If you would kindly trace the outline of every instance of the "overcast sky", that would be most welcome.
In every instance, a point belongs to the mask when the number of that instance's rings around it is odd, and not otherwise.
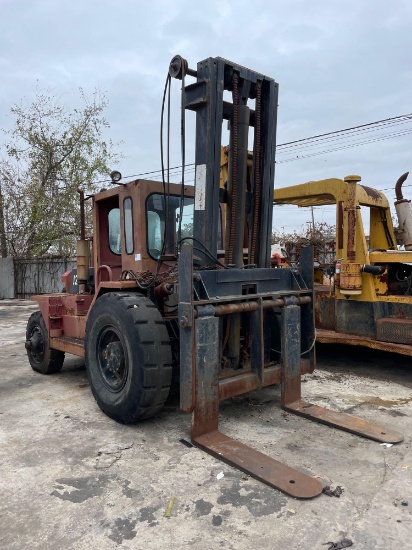
[[[8,113],[11,104],[23,98],[31,100],[36,82],[50,90],[71,108],[78,99],[77,88],[82,87],[90,96],[96,87],[107,93],[110,103],[106,116],[111,126],[110,137],[115,141],[124,141],[119,148],[126,157],[118,168],[126,176],[159,169],[159,127],[162,93],[170,59],[177,53],[187,58],[191,67],[204,58],[221,56],[275,78],[280,87],[278,119],[278,144],[412,112],[412,1],[389,0],[275,0],[269,1],[223,0],[204,2],[181,0],[0,0],[2,27],[0,38],[0,127],[10,125]],[[392,188],[400,174],[412,168],[411,138],[408,134],[394,139],[384,140],[335,152],[277,164],[275,185],[281,187],[310,180],[360,174],[364,184],[380,189]],[[179,82],[173,81],[172,166],[180,164],[179,133]],[[275,226],[289,231],[310,219],[310,214],[295,216],[293,208],[285,207],[275,214]],[[316,221],[335,222],[329,207],[315,210]],[[193,160],[193,124],[188,120],[188,163]],[[392,204],[394,195],[391,191],[386,194]],[[412,199],[412,186],[405,191]]]

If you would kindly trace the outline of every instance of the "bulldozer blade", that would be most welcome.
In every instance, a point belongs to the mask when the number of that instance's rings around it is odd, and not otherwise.
[[[319,480],[290,467],[258,451],[223,434],[219,431],[214,431],[192,438],[192,442],[198,447],[215,457],[240,470],[262,482],[295,498],[306,499],[315,497],[322,493],[323,485]]]
[[[379,424],[366,421],[362,419],[346,413],[337,412],[312,404],[301,399],[283,405],[283,409],[291,413],[296,414],[311,420],[358,435],[383,443],[401,443],[405,437],[400,433]]]

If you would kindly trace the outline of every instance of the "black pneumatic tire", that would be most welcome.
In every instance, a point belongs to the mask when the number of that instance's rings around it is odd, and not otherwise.
[[[98,298],[90,313],[86,324],[85,343],[85,359],[87,373],[93,394],[99,407],[110,417],[121,423],[132,423],[152,416],[161,409],[169,394],[172,374],[172,361],[170,341],[165,322],[157,308],[148,298],[137,293],[110,292]]]
[[[58,350],[51,349],[49,345],[49,337],[43,317],[40,311],[35,311],[30,317],[27,324],[26,333],[26,347],[29,360],[32,369],[42,374],[52,374],[60,371],[63,365],[65,353]]]

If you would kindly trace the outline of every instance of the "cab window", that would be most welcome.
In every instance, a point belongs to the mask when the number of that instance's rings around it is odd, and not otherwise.
[[[117,255],[121,255],[121,242],[120,219],[120,208],[113,208],[109,211],[108,218],[108,225],[109,247],[111,252]]]

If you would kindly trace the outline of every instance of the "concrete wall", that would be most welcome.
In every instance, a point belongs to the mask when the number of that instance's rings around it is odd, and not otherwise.
[[[12,299],[15,297],[14,280],[14,266],[12,258],[0,258],[0,299]]]
[[[14,284],[15,298],[28,298],[32,295],[54,293],[62,291],[63,285],[61,281],[61,275],[66,271],[75,267],[76,263],[75,258],[58,257],[60,258],[44,258],[22,259],[14,260]]]

